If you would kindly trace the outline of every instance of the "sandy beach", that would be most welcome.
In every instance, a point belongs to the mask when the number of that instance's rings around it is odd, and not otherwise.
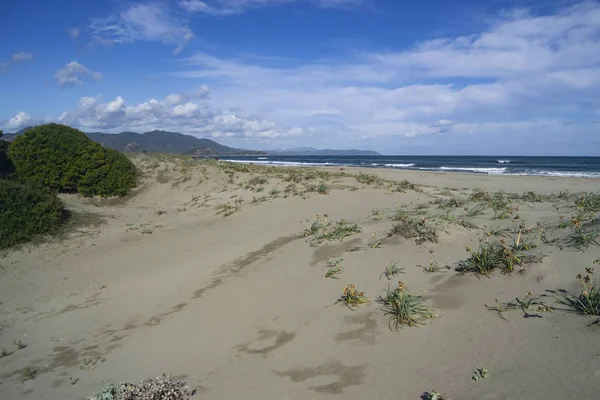
[[[64,234],[3,253],[0,259],[0,346],[13,354],[0,358],[0,399],[85,399],[108,382],[133,382],[167,373],[197,388],[196,399],[417,399],[433,389],[454,400],[485,399],[596,399],[600,397],[600,326],[594,319],[563,310],[555,300],[559,288],[578,295],[582,287],[576,277],[600,257],[600,247],[593,244],[583,250],[567,245],[572,229],[568,224],[576,212],[577,193],[597,192],[598,180],[404,171],[384,169],[333,168],[325,169],[264,167],[154,155],[136,155],[135,161],[145,174],[142,186],[129,198],[104,200],[60,195],[74,216]],[[521,234],[533,244],[526,252],[534,261],[517,265],[513,273],[494,272],[488,277],[455,269],[470,256],[464,246],[477,250],[480,239],[511,242]],[[394,329],[377,298],[396,288],[400,280],[438,317],[423,320],[421,325]],[[360,230],[340,239],[318,241],[304,233],[317,218],[356,224]],[[438,228],[435,242],[389,234],[400,218],[424,218]],[[493,310],[496,305],[525,297],[530,290],[555,311]],[[370,301],[355,308],[336,303],[345,285],[355,283]],[[484,191],[508,193],[503,209],[495,209],[482,200]],[[337,260],[340,272],[327,278],[328,262]],[[402,271],[388,279],[382,272],[393,263]],[[489,373],[478,381],[472,379],[475,370],[485,368]],[[26,367],[35,374],[22,382]],[[27,346],[17,350],[14,341],[20,341]]]

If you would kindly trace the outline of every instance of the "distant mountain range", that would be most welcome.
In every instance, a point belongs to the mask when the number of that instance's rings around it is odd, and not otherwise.
[[[375,156],[380,154],[374,151],[356,150],[322,150],[306,147],[284,150],[263,151],[239,149],[222,145],[212,140],[174,132],[154,130],[146,133],[125,132],[114,134],[97,132],[85,133],[89,138],[105,147],[124,152],[135,152],[168,153],[208,156],[253,156],[265,155],[288,156]],[[3,140],[12,141],[16,136],[24,133],[33,127],[26,127],[15,133],[4,133]]]

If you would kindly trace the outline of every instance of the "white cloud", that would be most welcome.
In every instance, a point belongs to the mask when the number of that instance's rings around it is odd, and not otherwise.
[[[80,33],[80,29],[78,28],[69,28],[67,31],[71,38],[75,40],[76,39],[79,37]]]
[[[32,53],[29,53],[24,52],[20,53],[17,53],[12,55],[12,59],[15,63],[16,62],[31,60],[33,57]]]
[[[92,20],[91,27],[93,36],[117,43],[131,43],[139,41],[154,41],[166,44],[173,44],[177,45],[174,51],[175,55],[180,53],[186,44],[194,38],[194,34],[184,22],[172,15],[164,8],[158,4],[135,4],[123,10],[117,15]]]
[[[5,126],[6,129],[15,129],[17,130],[22,128],[25,127],[30,124],[32,120],[30,116],[24,112],[20,110],[14,117],[10,118],[9,119]]]
[[[348,8],[365,4],[370,4],[371,0],[179,0],[179,6],[184,10],[190,12],[204,13],[214,15],[225,15],[238,14],[250,9],[269,7],[273,7],[293,3],[308,3],[323,8]]]
[[[162,129],[219,138],[256,139],[289,138],[312,135],[298,127],[287,128],[282,127],[258,114],[246,115],[238,109],[220,110],[208,104],[209,88],[202,85],[198,90],[192,93],[172,94],[161,100],[152,99],[136,105],[127,105],[124,99],[120,96],[111,101],[103,102],[102,97],[83,97],[76,109],[63,113],[56,121],[86,130],[120,131],[124,130],[145,131],[156,129]]]
[[[22,62],[31,60],[33,57],[33,53],[24,52],[20,52],[22,53],[17,53],[13,54],[8,62],[0,62],[0,74],[8,72],[12,67]]]
[[[73,61],[66,64],[64,68],[59,70],[54,74],[61,88],[77,85],[82,85],[84,80],[102,80],[102,74],[98,72],[93,72],[83,65],[78,63],[77,61]]]

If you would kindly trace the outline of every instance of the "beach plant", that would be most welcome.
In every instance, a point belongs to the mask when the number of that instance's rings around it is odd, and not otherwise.
[[[326,273],[325,276],[327,278],[336,279],[340,279],[336,276],[342,272],[342,269],[339,267],[330,267]]]
[[[560,229],[564,229],[568,227],[569,225],[569,223],[565,220],[565,216],[563,215],[559,215],[559,221],[558,228]]]
[[[414,238],[416,244],[421,244],[427,242],[437,243],[439,238],[438,228],[434,222],[426,217],[412,217],[406,214],[394,223],[391,230],[388,235],[389,236],[399,235],[407,239],[410,239]],[[399,217],[398,213],[395,217]]]
[[[431,392],[426,392],[421,395],[421,400],[450,400],[447,396],[438,392],[434,390],[429,391]]]
[[[443,209],[447,209],[463,207],[467,202],[467,199],[461,197],[457,197],[449,193],[451,197],[447,198],[439,198],[437,199],[432,203],[438,205],[439,208]]]
[[[327,266],[328,270],[325,276],[327,278],[338,279],[336,275],[342,272],[341,266],[340,268],[339,265],[343,260],[343,258],[330,258],[326,263],[326,268]]]
[[[372,174],[362,173],[362,172],[355,175],[355,178],[357,182],[370,186],[382,186],[385,184],[385,180],[382,178],[374,174]]]
[[[15,340],[14,343],[18,350],[23,349],[27,347],[28,345],[28,344],[23,342],[19,340]]]
[[[342,293],[339,297],[336,303],[342,303],[350,308],[359,306],[367,303],[371,301],[366,297],[365,292],[359,291],[357,286],[354,284],[349,284],[343,287]]]
[[[450,210],[445,213],[436,217],[449,225],[458,225],[469,230],[476,229],[479,227],[471,221],[470,217],[464,216],[457,217],[452,214]]]
[[[575,204],[577,208],[581,212],[585,214],[589,214],[593,213],[600,212],[600,193],[585,193],[577,199]]]
[[[216,206],[216,211],[217,209],[216,215],[222,214],[224,216],[222,217],[227,217],[231,215],[240,210],[241,206],[240,208],[241,203],[239,199],[231,203],[232,202],[221,203]]]
[[[578,274],[576,278],[580,281],[581,287],[581,292],[577,295],[564,291],[559,291],[562,296],[556,300],[560,303],[565,306],[571,311],[587,316],[600,316],[600,285],[594,284],[593,275],[594,268],[585,268],[585,275]],[[598,265],[600,261],[596,260],[593,264]]]
[[[0,352],[0,358],[3,358],[11,355],[14,353],[9,351],[4,348],[2,348]]]
[[[384,269],[383,273],[380,275],[380,279],[384,276],[389,280],[390,280],[401,273],[404,273],[405,268],[397,266],[398,262],[393,262],[388,266]]]
[[[479,204],[476,205],[470,208],[467,207],[464,209],[466,213],[464,214],[468,217],[473,217],[484,214],[485,209],[485,205]]]
[[[472,378],[475,382],[479,382],[480,380],[485,379],[488,377],[488,369],[484,367],[483,368],[479,368],[474,371]]]
[[[429,249],[430,258],[429,265],[427,266],[418,265],[418,267],[422,268],[424,272],[431,273],[439,272],[443,272],[444,270],[443,269],[439,267],[438,263],[433,259],[434,250],[433,249]]]
[[[382,309],[386,315],[391,317],[389,324],[390,329],[398,330],[404,326],[416,326],[422,324],[422,320],[428,318],[433,318],[437,317],[425,304],[425,300],[420,296],[413,294],[407,290],[404,283],[399,281],[396,289],[392,290],[388,287],[385,296],[380,296],[378,302],[383,305]]]
[[[336,221],[329,221],[327,214],[322,215],[324,216],[318,215],[315,221],[310,225],[305,224],[306,226],[304,233],[305,237],[309,238],[309,245],[314,246],[320,244],[325,240],[329,241],[336,240],[343,241],[344,238],[355,234],[361,232],[361,228],[356,224],[352,224],[343,219]]]
[[[571,235],[566,238],[566,246],[574,248],[581,251],[585,251],[590,245],[600,245],[598,238],[600,235],[597,231],[592,230],[586,227],[581,218],[577,217],[573,217],[571,222],[572,226],[572,231]]]
[[[514,247],[508,245],[504,238],[497,242],[490,242],[486,236],[479,239],[479,248],[475,252],[470,246],[465,246],[466,251],[471,255],[468,259],[459,261],[457,269],[460,272],[471,272],[480,275],[488,276],[496,269],[500,269],[504,273],[510,273],[514,272],[516,266],[523,266],[537,261],[538,257],[531,255],[525,254]]]
[[[500,318],[505,319],[502,312],[514,310],[522,310],[524,318],[536,317],[541,318],[540,313],[547,312],[553,312],[554,308],[546,303],[544,295],[540,296],[536,296],[532,291],[528,291],[525,296],[521,299],[517,297],[512,301],[504,303],[500,303],[497,298],[495,300],[496,306],[484,306],[489,310],[496,311]]]
[[[169,375],[163,375],[134,384],[124,382],[116,384],[111,382],[107,383],[100,391],[93,394],[88,400],[187,400],[196,394],[196,390],[192,388],[182,381],[172,381]]]
[[[25,382],[26,381],[35,379],[40,371],[39,368],[31,367],[26,367],[21,373],[21,382]]]
[[[322,194],[328,194],[329,192],[328,188],[325,183],[321,183],[316,189],[317,193]]]

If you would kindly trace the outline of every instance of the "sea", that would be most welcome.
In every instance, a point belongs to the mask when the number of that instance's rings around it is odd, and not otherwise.
[[[233,156],[220,158],[223,160],[240,163],[247,163],[280,166],[353,167],[380,168],[407,170],[470,173],[496,175],[519,175],[582,178],[600,178],[600,157],[535,157],[517,156],[513,157],[499,156]]]

